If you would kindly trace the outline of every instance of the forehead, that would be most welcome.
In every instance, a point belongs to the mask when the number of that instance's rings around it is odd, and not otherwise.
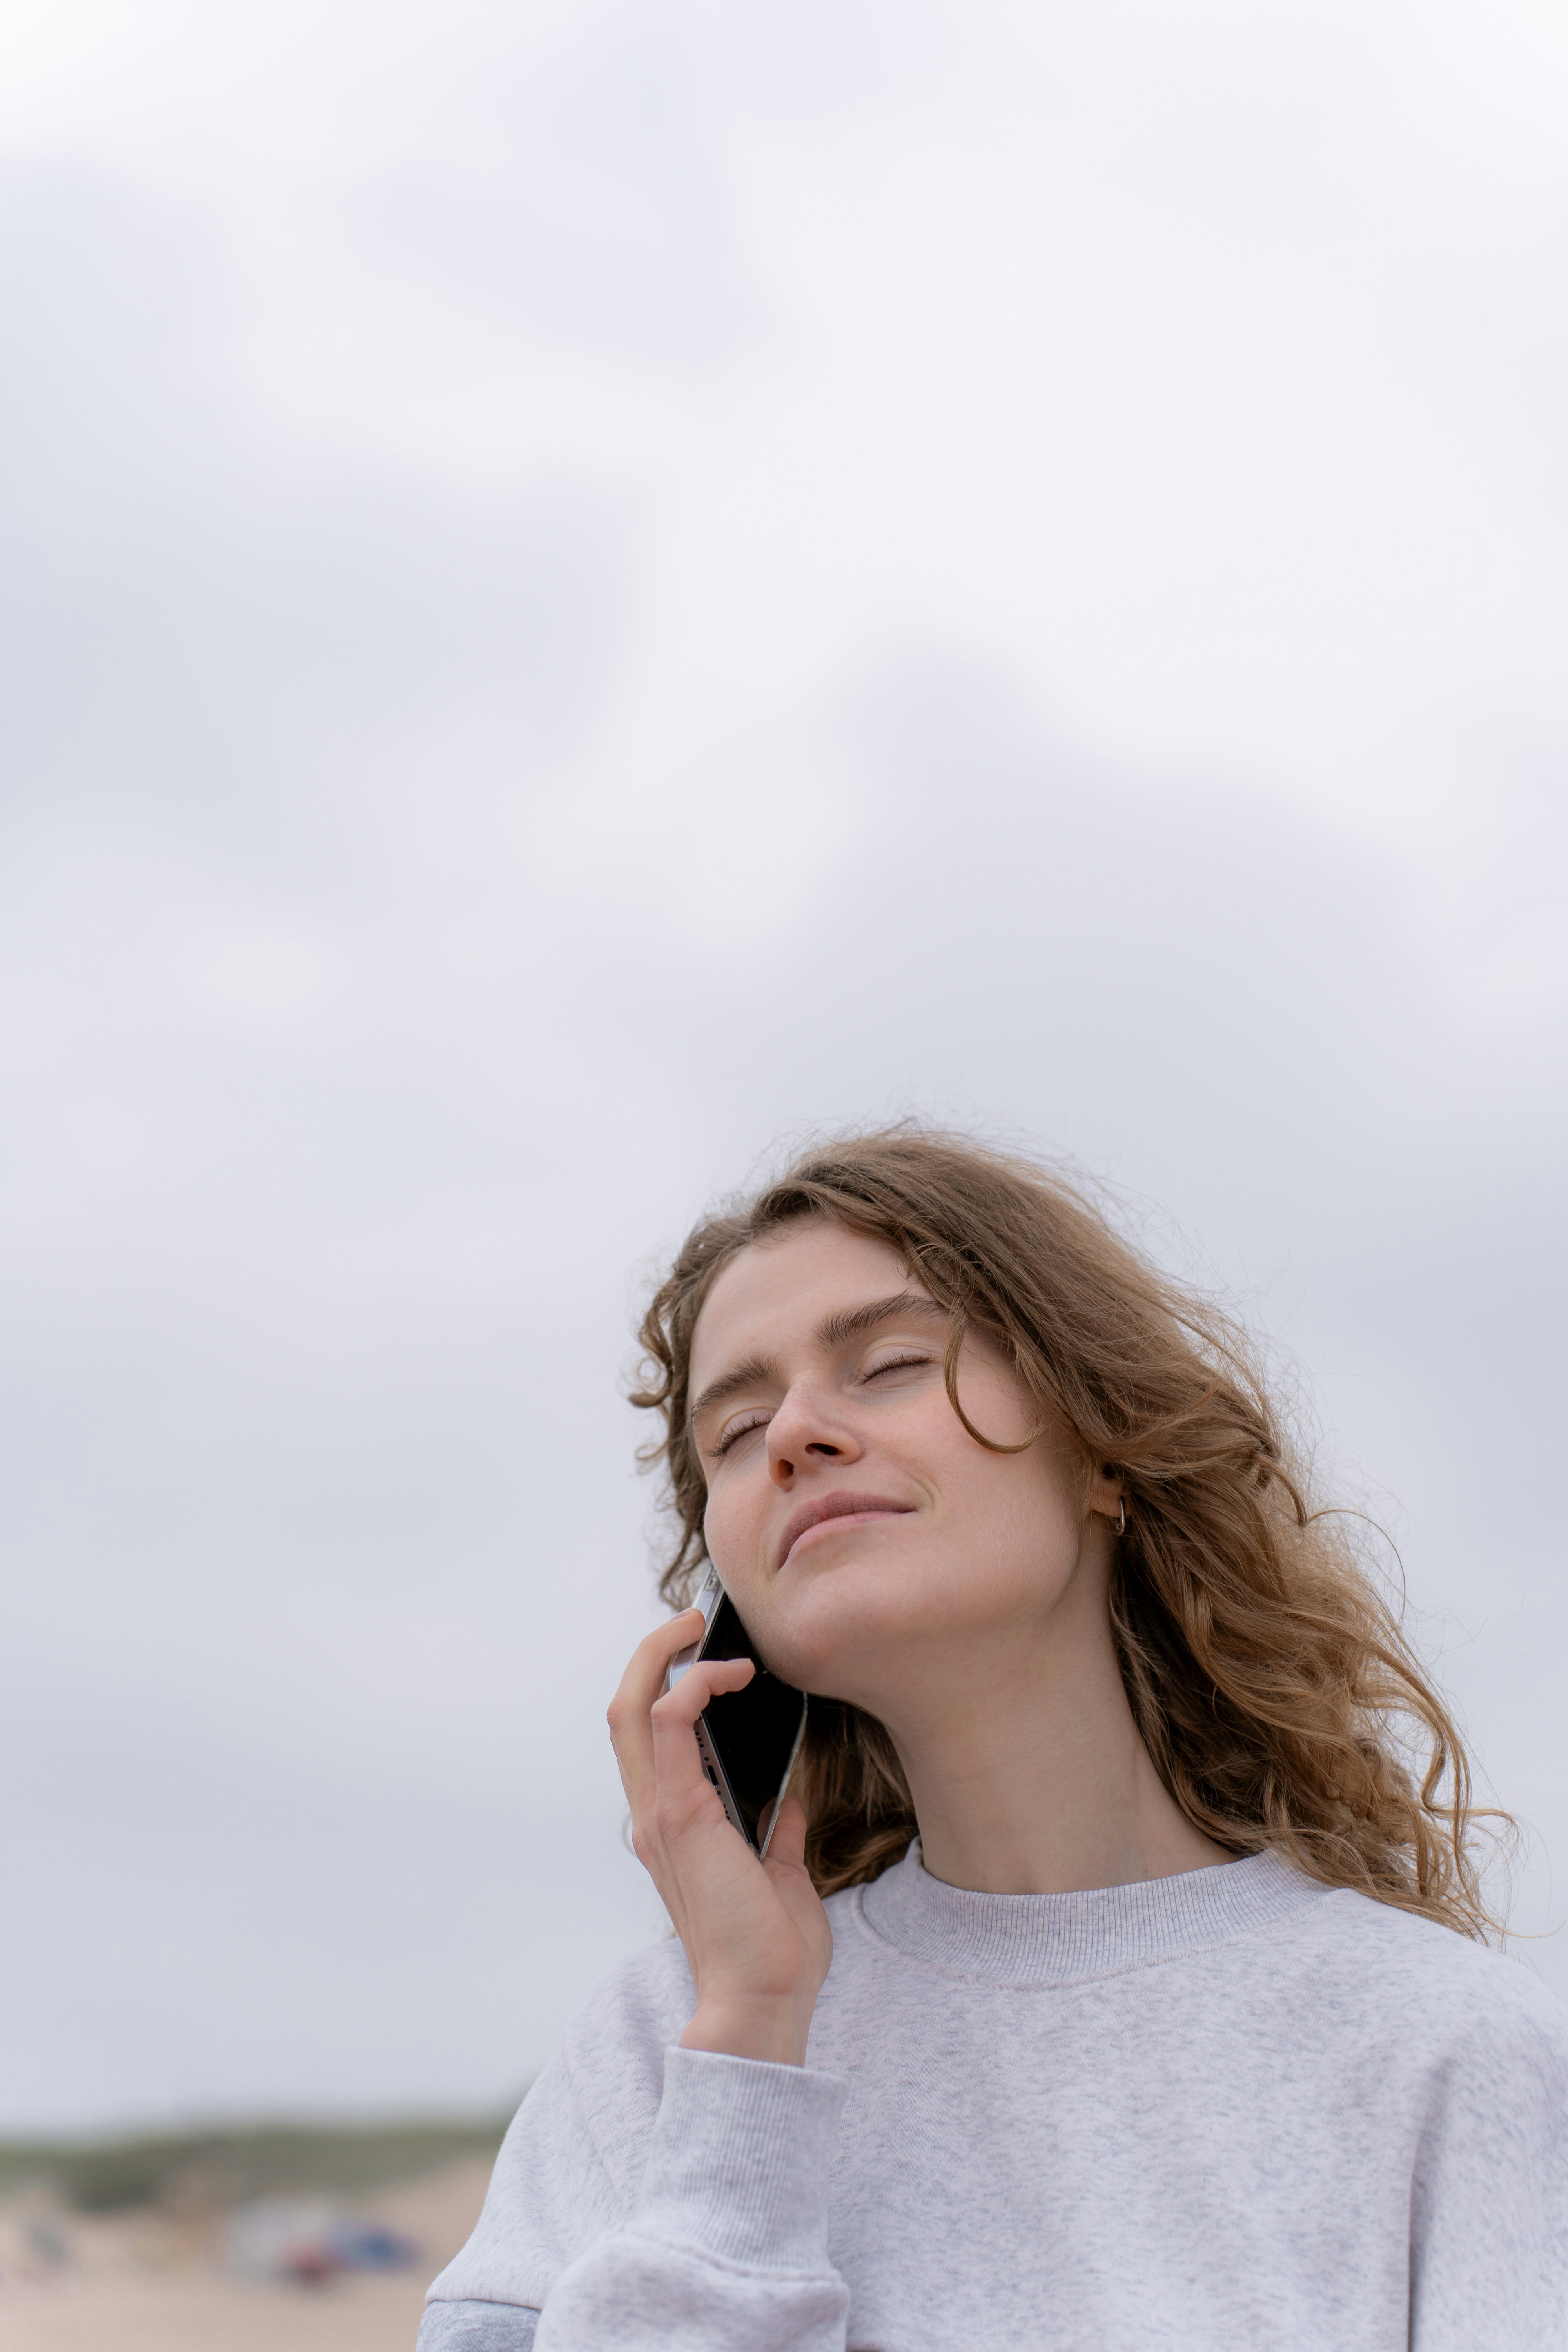
[[[824,1218],[810,1218],[742,1251],[716,1279],[700,1314],[693,1338],[689,1381],[694,1394],[742,1357],[772,1355],[797,1340],[806,1340],[829,1314],[904,1291],[923,1293],[924,1288],[889,1245]]]

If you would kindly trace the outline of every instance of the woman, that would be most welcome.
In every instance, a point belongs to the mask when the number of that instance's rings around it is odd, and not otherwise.
[[[636,1838],[678,1933],[592,1990],[509,2133],[479,2229],[432,2289],[421,2352],[839,2352],[1060,2347],[1060,2352],[1486,2352],[1568,2346],[1568,2016],[1527,1971],[1486,1948],[1464,1754],[1447,1714],[1352,1553],[1344,1516],[1319,1515],[1243,1339],[1217,1313],[1156,1273],[1058,1176],[959,1139],[900,1128],[812,1152],[750,1204],[695,1229],[643,1326],[679,1541],[664,1588],[677,1601],[710,1557],[770,1668],[811,1694],[806,1743],[763,1863],[731,1827],[699,1763],[693,1722],[711,1696],[744,1685],[750,1663],[699,1664],[666,1695],[667,1666],[701,1623],[688,1611],[640,1643],[609,1713]]]

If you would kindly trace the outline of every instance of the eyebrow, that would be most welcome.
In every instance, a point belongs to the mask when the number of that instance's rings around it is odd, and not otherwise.
[[[836,1349],[889,1321],[913,1315],[947,1321],[948,1310],[926,1295],[905,1291],[851,1309],[837,1310],[823,1319],[813,1335],[816,1345],[825,1349]],[[776,1380],[776,1366],[772,1360],[752,1356],[733,1367],[705,1389],[689,1411],[688,1426],[694,1424],[699,1417],[736,1392]]]

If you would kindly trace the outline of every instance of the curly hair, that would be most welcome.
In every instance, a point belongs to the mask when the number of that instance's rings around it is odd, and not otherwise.
[[[1356,1548],[1357,1516],[1321,1507],[1247,1333],[1210,1301],[1160,1272],[1060,1170],[908,1123],[810,1149],[754,1196],[697,1224],[650,1303],[639,1334],[647,1361],[632,1402],[661,1415],[664,1433],[639,1458],[662,1469],[677,1539],[659,1582],[668,1604],[685,1605],[704,1557],[705,1480],[689,1425],[690,1351],[698,1317],[718,1273],[740,1252],[801,1219],[823,1217],[888,1244],[950,1316],[944,1371],[952,1407],[979,1444],[956,1391],[959,1351],[971,1325],[999,1345],[1026,1393],[1072,1435],[1086,1472],[1110,1469],[1125,1494],[1125,1529],[1114,1547],[1110,1623],[1133,1718],[1164,1785],[1193,1826],[1236,1855],[1273,1848],[1307,1874],[1480,1937],[1496,1926],[1482,1900],[1468,1759],[1456,1727]],[[904,1852],[917,1830],[910,1790],[889,1733],[863,1709],[813,1696],[795,1785],[809,1813],[807,1863],[822,1893],[873,1879]]]

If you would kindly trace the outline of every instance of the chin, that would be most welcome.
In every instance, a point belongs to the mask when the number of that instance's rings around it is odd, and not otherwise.
[[[811,1586],[793,1595],[766,1629],[765,1649],[773,1671],[800,1688],[860,1704],[846,1685],[862,1681],[857,1668],[876,1660],[885,1671],[889,1654],[909,1642],[942,1638],[950,1607],[922,1608],[907,1578],[890,1580],[885,1572],[859,1574],[842,1569],[813,1580]]]

